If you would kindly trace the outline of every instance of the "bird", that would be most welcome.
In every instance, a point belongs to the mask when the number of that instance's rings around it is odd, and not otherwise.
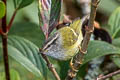
[[[83,39],[83,35],[81,29],[82,31],[82,20],[79,18],[78,18],[74,20],[69,24],[65,25],[62,26],[65,26],[59,29],[52,35],[48,37],[48,38],[43,45],[43,47],[41,49],[41,53],[56,59],[59,60],[68,60],[72,58],[78,53],[81,48],[81,44]]]

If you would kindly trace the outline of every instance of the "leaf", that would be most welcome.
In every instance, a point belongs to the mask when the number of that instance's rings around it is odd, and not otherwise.
[[[120,48],[120,38],[117,38],[113,40],[112,43],[113,45]]]
[[[38,25],[35,24],[30,22],[18,22],[14,24],[13,24],[12,28],[9,33],[10,35],[14,35],[21,36],[31,41],[36,45],[39,47],[41,47],[41,46],[43,43],[45,39],[43,32],[39,29]],[[31,31],[32,29],[32,33]],[[34,39],[33,37],[34,35]]]
[[[13,0],[14,6],[16,8],[20,9],[25,7],[31,4],[34,0]]]
[[[115,55],[111,56],[112,61],[120,68],[120,53],[119,55]],[[113,45],[119,48],[120,48],[120,38],[116,38],[118,39],[114,39],[112,42]]]
[[[18,72],[16,70],[12,69],[10,71],[10,76],[11,80],[20,80],[20,76]],[[0,80],[6,80],[5,76],[5,72],[1,72],[0,75]]]
[[[5,15],[5,8],[6,10],[5,3],[2,1],[0,1],[0,19],[4,17]]]
[[[112,56],[111,57],[112,61],[120,68],[120,55],[114,55]]]
[[[22,1],[19,6],[19,10],[20,9],[27,6],[31,4],[34,0],[22,0]]]
[[[120,7],[118,7],[112,14],[110,17],[109,22],[108,20],[108,24],[110,27],[110,31],[112,32],[110,32],[112,36],[112,38],[116,38],[120,36],[120,22],[119,24],[120,20]]]
[[[118,48],[108,43],[101,41],[91,41],[88,47],[88,53],[85,55],[84,59],[84,63],[82,64],[84,64],[95,58],[96,58],[110,54],[120,54],[120,48]]]
[[[99,11],[107,16],[111,14],[118,6],[119,8],[119,4],[120,3],[116,2],[116,0],[101,0],[99,4],[98,9]]]
[[[14,5],[15,9],[17,8],[21,1],[22,0],[13,0]]]
[[[11,36],[9,37],[8,38],[8,45],[9,43],[8,48],[8,52],[9,56],[10,56],[24,66],[24,67],[37,76],[41,78],[43,78],[43,75],[46,79],[47,73],[47,69],[45,63],[42,58],[38,53],[39,53],[39,48],[31,42],[23,38],[16,36]]]
[[[60,67],[60,76],[61,80],[65,80],[66,75],[67,77],[67,72],[69,68],[69,61],[59,61],[58,63]]]
[[[39,18],[40,26],[41,26],[44,33],[47,38],[48,36],[52,31],[57,24],[59,20],[61,8],[62,0],[39,0]]]

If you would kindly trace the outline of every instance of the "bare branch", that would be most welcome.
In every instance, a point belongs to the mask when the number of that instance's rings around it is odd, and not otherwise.
[[[84,55],[87,51],[88,44],[92,33],[94,29],[94,27],[93,26],[96,15],[97,5],[98,7],[99,0],[92,0],[91,7],[90,20],[89,18],[88,28],[86,30],[85,36],[83,40],[82,46],[80,51],[81,52],[77,54],[74,59],[73,68],[76,70],[70,69],[69,68],[68,74],[66,78],[66,80],[72,80],[75,76],[76,78],[77,70],[81,67],[79,66],[83,63],[83,59]]]
[[[8,32],[9,31],[12,25],[13,21],[15,18],[16,14],[18,10],[17,8],[16,8],[13,14],[7,27],[8,28]]]
[[[104,80],[111,77],[115,75],[120,74],[120,70],[117,70],[117,71],[110,73],[104,76],[100,76],[96,79],[99,80]]]
[[[46,55],[45,55],[41,53],[42,56],[46,62],[49,69],[53,74],[55,76],[56,80],[61,80],[58,74],[53,66],[50,62]],[[41,52],[41,51],[40,50],[40,52]]]

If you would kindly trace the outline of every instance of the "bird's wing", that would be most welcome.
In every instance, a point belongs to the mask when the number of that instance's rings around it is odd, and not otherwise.
[[[47,49],[49,46],[50,48],[50,45],[54,44],[57,39],[58,39],[59,35],[57,32],[56,33],[49,37],[45,42],[42,48],[43,51]]]
[[[62,42],[62,46],[65,48],[70,48],[71,46],[75,46],[74,45],[77,41],[78,40],[78,36],[72,28],[68,27],[64,27],[60,29],[54,34],[55,35],[50,36],[46,42],[44,44],[42,50],[44,51],[45,50],[52,45],[55,45],[55,43],[58,39],[58,37],[61,41],[61,43],[57,43],[61,45]]]
[[[68,48],[75,44],[77,42],[78,38],[78,36],[72,28],[68,27],[64,27],[58,30],[61,34],[61,36],[63,47]]]

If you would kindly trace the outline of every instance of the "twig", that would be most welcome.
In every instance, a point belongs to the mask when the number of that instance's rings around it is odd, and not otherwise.
[[[4,34],[2,34],[2,42],[3,50],[4,64],[5,70],[6,80],[10,80],[9,66],[8,55],[7,42],[7,31],[6,18],[6,13],[5,15],[2,19],[2,30]],[[6,6],[6,0],[3,0],[3,1],[5,4]]]
[[[42,53],[41,54],[42,56],[46,62],[49,69],[53,74],[55,76],[56,80],[61,80],[58,74],[53,66],[48,59],[47,56]]]
[[[82,10],[83,17],[84,16],[90,14],[90,6],[91,0],[75,0],[75,1],[79,8],[80,7]]]
[[[117,70],[117,71],[107,74],[108,75],[98,77],[97,80],[104,80],[111,77],[115,75],[120,74],[120,70]]]
[[[80,51],[81,52],[77,54],[74,59],[73,68],[76,70],[70,69],[69,68],[68,74],[66,78],[66,80],[71,80],[76,76],[77,72],[77,71],[82,63],[83,63],[83,59],[84,55],[86,52],[90,38],[92,33],[94,29],[93,25],[96,15],[96,11],[98,4],[99,0],[92,0],[91,7],[90,20],[89,18],[88,28],[86,30],[85,36],[83,40],[82,46]]]
[[[18,8],[16,8],[13,14],[9,23],[7,27],[8,28],[8,32],[9,31],[12,25],[14,19],[18,10]]]

